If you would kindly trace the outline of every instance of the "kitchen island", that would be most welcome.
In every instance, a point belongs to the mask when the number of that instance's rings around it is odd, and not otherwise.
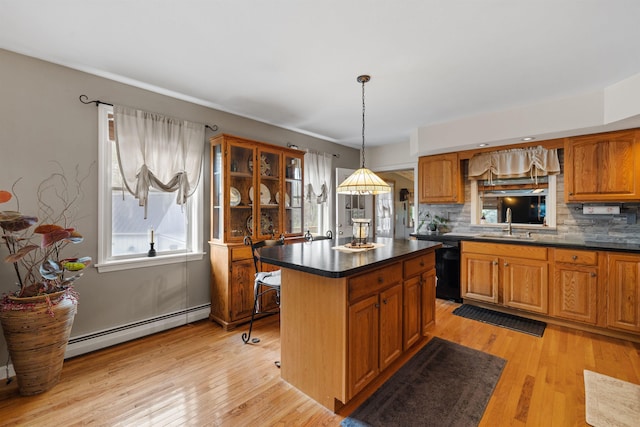
[[[347,252],[342,246],[344,241],[326,240],[263,248],[260,253],[263,262],[282,267],[281,306],[281,374],[283,379],[326,407],[336,411],[353,398],[382,373],[397,370],[407,359],[410,352],[426,340],[426,331],[435,321],[435,249],[442,245],[437,242],[377,239],[375,249],[357,252]]]

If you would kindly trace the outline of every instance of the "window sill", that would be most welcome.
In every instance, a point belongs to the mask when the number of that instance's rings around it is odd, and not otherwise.
[[[190,252],[192,253],[187,253],[164,255],[153,257],[145,257],[108,261],[95,265],[99,273],[110,272],[130,269],[148,267],[171,264],[202,260],[204,256],[204,252]]]

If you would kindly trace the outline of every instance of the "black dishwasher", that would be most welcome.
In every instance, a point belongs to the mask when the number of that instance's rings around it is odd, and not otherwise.
[[[436,274],[437,278],[436,297],[441,299],[452,300],[456,302],[462,302],[460,286],[460,243],[461,237],[451,236],[444,234],[422,235],[411,235],[415,237],[419,240],[425,240],[441,242],[443,247],[436,249]]]

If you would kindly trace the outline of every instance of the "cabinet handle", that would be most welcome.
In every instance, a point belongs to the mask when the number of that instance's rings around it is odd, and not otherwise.
[[[420,262],[420,266],[423,267],[424,267],[425,263],[424,264],[424,260],[421,260]]]
[[[597,275],[597,274],[592,272],[591,275],[591,277],[596,277]]]
[[[379,302],[378,304],[377,302],[375,305],[375,308],[379,308],[380,306]]]
[[[380,284],[384,283],[384,278],[381,276],[379,276],[377,282],[378,280],[379,285]]]
[[[498,261],[493,261],[493,265],[498,265]]]
[[[569,195],[572,196],[575,194],[572,192],[570,192]]]
[[[509,265],[506,261],[504,264],[505,267],[509,266]]]
[[[385,304],[385,306],[388,302],[386,298],[384,299],[383,300],[383,304]]]
[[[575,262],[578,258],[578,256],[577,255],[573,255],[572,258]]]

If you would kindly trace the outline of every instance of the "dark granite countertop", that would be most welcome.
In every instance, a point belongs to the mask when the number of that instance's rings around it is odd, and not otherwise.
[[[374,241],[385,246],[361,252],[345,252],[332,248],[347,243],[349,239],[333,240],[321,240],[310,242],[295,243],[282,246],[264,247],[260,250],[260,255],[263,262],[279,266],[331,278],[345,277],[365,271],[370,268],[389,262],[396,258],[440,247],[441,243],[429,241],[378,238]]]
[[[577,238],[573,238],[539,235],[533,234],[532,238],[527,238],[521,233],[514,233],[515,237],[504,237],[492,236],[493,233],[480,233],[476,234],[466,233],[447,233],[430,235],[428,234],[418,234],[412,233],[411,236],[423,241],[445,241],[449,240],[466,241],[483,241],[487,242],[542,246],[575,249],[581,249],[609,251],[640,253],[640,244],[634,243],[599,241],[595,240],[591,241]]]

